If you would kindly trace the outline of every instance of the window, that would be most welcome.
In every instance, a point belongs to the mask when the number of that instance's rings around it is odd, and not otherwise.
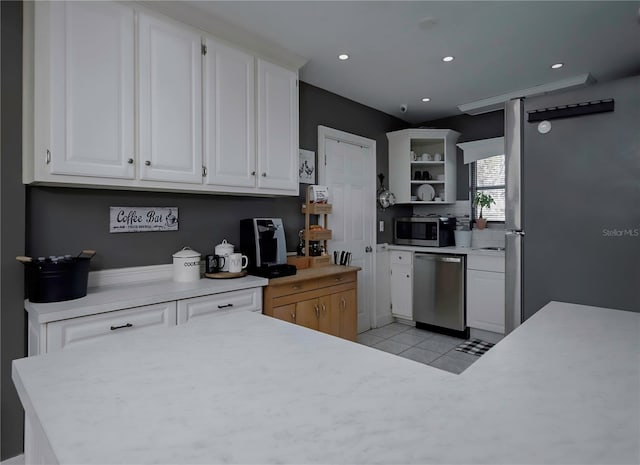
[[[490,221],[494,221],[505,222],[505,155],[498,155],[477,160],[471,164],[471,200],[475,197],[476,192],[481,191],[491,195],[496,202],[490,208],[484,208],[482,212],[484,218]],[[474,219],[479,218],[480,208],[472,205],[472,215]]]

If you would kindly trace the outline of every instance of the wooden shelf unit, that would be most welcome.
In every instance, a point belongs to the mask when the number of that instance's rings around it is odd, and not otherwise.
[[[327,266],[331,264],[331,259],[328,253],[328,246],[327,241],[332,239],[332,232],[328,227],[328,215],[332,213],[332,205],[325,203],[314,203],[310,201],[311,198],[312,184],[307,189],[306,201],[302,208],[302,212],[305,216],[305,226],[303,234],[303,239],[305,242],[304,255],[307,259],[309,267]],[[325,255],[317,256],[310,256],[309,251],[309,245],[310,241],[315,241],[322,242],[325,251]],[[322,219],[322,225],[324,229],[320,230],[311,230],[310,215],[319,215]]]

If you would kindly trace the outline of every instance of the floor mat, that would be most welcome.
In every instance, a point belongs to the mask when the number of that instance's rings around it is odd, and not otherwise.
[[[476,339],[472,339],[464,342],[455,347],[455,350],[475,355],[480,356],[489,350],[495,344]]]

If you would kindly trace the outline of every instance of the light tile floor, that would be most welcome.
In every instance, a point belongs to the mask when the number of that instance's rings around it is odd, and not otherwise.
[[[381,350],[422,363],[456,374],[459,374],[481,357],[455,350],[456,346],[466,339],[463,339],[424,330],[400,323],[392,323],[385,326],[367,331],[358,335],[357,342]]]

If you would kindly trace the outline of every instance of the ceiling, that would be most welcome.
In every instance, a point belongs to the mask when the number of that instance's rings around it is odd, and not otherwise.
[[[640,73],[640,26],[638,1],[535,1],[470,1],[205,1],[183,2],[205,15],[209,14],[306,59],[306,63],[300,70],[300,80],[413,123],[419,123],[458,114],[460,105],[589,73],[598,81],[606,81]],[[350,59],[344,62],[337,59],[339,53],[349,53]],[[549,66],[559,62],[565,64],[555,71]],[[442,57],[452,55],[453,61],[444,63]],[[430,97],[430,102],[421,102],[422,97]],[[407,105],[408,110],[403,113],[400,105]]]

